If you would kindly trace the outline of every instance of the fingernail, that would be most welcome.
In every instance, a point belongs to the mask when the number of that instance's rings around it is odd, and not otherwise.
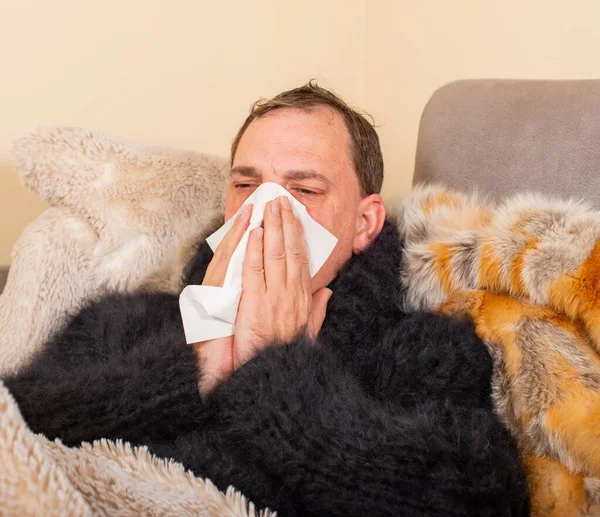
[[[247,205],[244,210],[244,213],[248,213],[252,211],[253,205],[252,203],[251,203]]]
[[[253,233],[254,233],[257,239],[262,239],[264,231],[262,227],[258,227],[260,228],[256,228]]]
[[[271,209],[273,214],[278,215],[280,212],[280,206],[279,199],[277,198],[271,202]]]
[[[281,199],[282,207],[287,210],[291,210],[291,205],[289,200],[286,196],[282,196]]]

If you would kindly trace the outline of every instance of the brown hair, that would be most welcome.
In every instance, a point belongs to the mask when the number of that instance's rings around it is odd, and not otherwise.
[[[262,99],[253,104],[249,115],[239,130],[232,143],[231,152],[231,161],[232,165],[240,141],[244,133],[253,120],[273,110],[283,108],[296,108],[308,111],[320,106],[328,106],[340,114],[343,118],[352,142],[352,157],[354,166],[364,195],[368,195],[380,192],[383,181],[383,158],[377,133],[372,123],[367,120],[361,113],[351,107],[336,94],[317,85],[316,81],[312,80],[303,86],[279,94],[271,99]]]

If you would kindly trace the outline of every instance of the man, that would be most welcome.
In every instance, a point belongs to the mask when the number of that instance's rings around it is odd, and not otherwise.
[[[257,186],[266,181],[277,182],[304,204],[311,216],[340,240],[319,274],[310,280],[305,245],[299,225],[284,199],[272,201],[265,212],[264,228],[252,232],[244,264],[243,287],[234,336],[189,346],[185,343],[176,296],[165,294],[113,295],[87,307],[18,375],[6,381],[31,428],[72,445],[100,438],[120,439],[148,446],[155,454],[180,461],[197,475],[208,477],[222,489],[233,484],[259,506],[267,506],[285,515],[528,515],[527,487],[515,444],[492,412],[490,397],[491,360],[470,325],[430,314],[407,315],[398,308],[403,294],[399,280],[403,247],[394,224],[387,220],[379,192],[383,178],[383,163],[377,135],[368,121],[333,94],[311,83],[255,106],[234,141],[225,217],[230,218]],[[186,284],[220,285],[232,253],[248,225],[249,213],[241,214],[214,255],[202,241],[184,279]]]

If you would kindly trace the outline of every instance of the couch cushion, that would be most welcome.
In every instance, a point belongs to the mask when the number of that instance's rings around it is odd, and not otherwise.
[[[434,93],[424,111],[420,126],[414,179],[414,183],[439,182],[452,188],[469,191],[475,187],[496,200],[520,190],[532,190],[562,197],[584,198],[600,208],[600,146],[598,142],[600,131],[600,80],[543,81],[539,80],[470,80],[454,82],[441,88]]]

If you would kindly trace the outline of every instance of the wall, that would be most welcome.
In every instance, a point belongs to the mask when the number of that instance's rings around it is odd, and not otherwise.
[[[457,79],[477,77],[548,78],[600,78],[600,62],[595,58],[600,46],[600,3],[590,0],[305,0],[301,3],[272,0],[235,1],[181,0],[140,0],[92,2],[57,0],[46,3],[34,0],[0,0],[0,165],[0,264],[9,262],[9,250],[24,226],[38,214],[44,205],[19,186],[8,156],[10,140],[36,125],[69,125],[91,127],[132,139],[226,154],[231,139],[250,103],[260,96],[268,96],[314,77],[373,114],[379,126],[386,163],[385,195],[389,197],[410,187],[419,117],[430,94],[442,84]]]
[[[98,128],[116,135],[151,143],[165,144],[227,155],[230,142],[253,101],[262,96],[270,96],[316,77],[358,105],[363,102],[363,13],[361,0],[303,0],[302,4],[272,0],[235,1],[143,0],[84,2],[77,0],[0,0],[0,264],[9,263],[10,248],[23,229],[45,206],[22,187],[10,165],[10,141],[35,125],[62,125]]]

